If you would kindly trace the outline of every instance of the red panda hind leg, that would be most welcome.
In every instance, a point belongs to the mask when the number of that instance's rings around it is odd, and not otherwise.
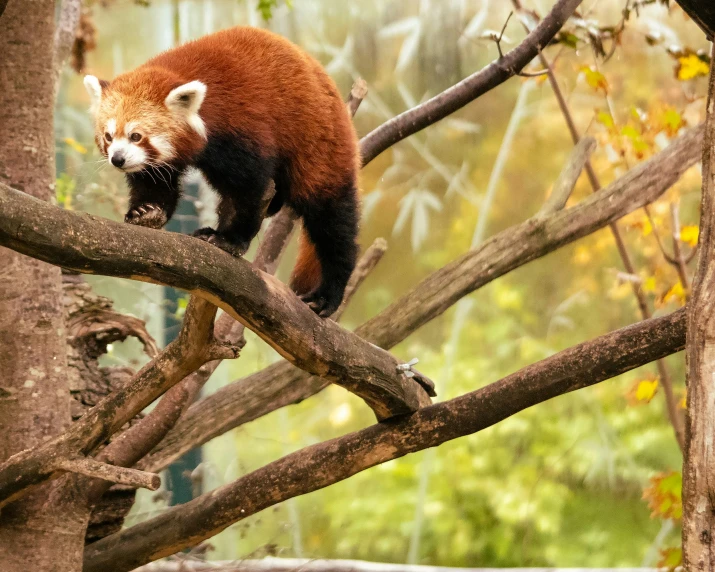
[[[357,239],[359,220],[358,192],[352,183],[340,189],[337,193],[315,194],[313,200],[302,209],[298,203],[293,205],[297,212],[302,216],[305,236],[301,242],[299,258],[291,279],[291,286],[301,298],[307,304],[321,317],[327,317],[334,313],[342,301],[347,283],[356,264],[358,253]]]

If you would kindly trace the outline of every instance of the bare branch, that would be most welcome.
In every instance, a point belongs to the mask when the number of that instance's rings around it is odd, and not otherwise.
[[[551,11],[527,37],[515,48],[489,65],[427,101],[389,120],[363,138],[361,142],[361,153],[364,166],[392,145],[448,116],[507,80],[522,70],[554,37],[582,0],[558,0]]]
[[[83,458],[76,458],[64,459],[57,462],[55,466],[56,470],[74,473],[136,488],[145,488],[154,491],[160,487],[161,481],[159,475],[138,470],[115,466],[97,461],[93,459],[81,457]]]
[[[572,151],[566,164],[555,183],[551,194],[542,208],[539,212],[542,216],[554,213],[564,208],[586,163],[596,148],[596,140],[592,137],[586,137],[577,143]]]
[[[365,97],[367,96],[368,90],[367,82],[363,78],[358,78],[353,85],[347,102],[348,111],[352,117],[356,114],[357,110]]]
[[[323,376],[363,398],[373,409],[379,419],[412,412],[429,401],[419,385],[397,370],[398,361],[391,355],[341,328],[333,320],[321,320],[283,283],[268,275],[256,272],[247,261],[234,257],[207,243],[188,236],[118,223],[46,205],[0,184],[0,244],[52,263],[81,272],[139,279],[181,288],[210,300],[252,329],[289,361],[312,374]]]
[[[393,347],[421,326],[442,313],[459,299],[510,271],[595,231],[659,197],[698,159],[702,127],[698,127],[672,142],[670,146],[578,205],[545,217],[536,217],[507,229],[428,277],[389,307],[356,330],[356,334],[386,349]],[[304,400],[328,386],[324,380],[306,375],[285,363],[278,363],[221,389],[192,406],[177,426],[141,466],[146,469],[158,470],[187,451],[233,428],[284,406]]]
[[[707,38],[712,42],[715,37],[715,5],[709,0],[676,0],[683,9],[699,26],[705,33]]]
[[[677,202],[673,202],[670,206],[671,214],[673,247],[675,263],[681,284],[685,293],[686,301],[690,296],[690,282],[688,276],[685,258],[684,258],[680,242],[681,238],[681,232],[679,212],[679,206]]]
[[[361,257],[356,266],[347,285],[341,304],[331,317],[334,321],[338,321],[344,312],[352,297],[363,282],[383,257],[387,249],[387,242],[382,238],[377,238]]]
[[[185,504],[170,509],[158,516],[86,547],[84,572],[102,572],[110,568],[115,572],[124,572],[151,561],[170,555],[216,534],[231,524],[285,500],[331,485],[373,466],[489,427],[522,410],[557,396],[592,385],[654,360],[681,350],[685,344],[685,310],[680,310],[670,315],[638,323],[565,350],[474,392],[420,410],[411,416],[372,426],[345,436],[305,448],[265,466],[231,483],[203,495]]]

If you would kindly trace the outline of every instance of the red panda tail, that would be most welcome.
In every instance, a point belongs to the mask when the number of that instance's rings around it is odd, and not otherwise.
[[[311,292],[321,285],[322,271],[320,262],[314,245],[306,233],[304,228],[299,239],[299,250],[297,260],[292,273],[290,281],[290,285],[296,294],[300,296]]]

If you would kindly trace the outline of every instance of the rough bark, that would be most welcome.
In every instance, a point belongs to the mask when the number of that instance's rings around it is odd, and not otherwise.
[[[0,461],[18,451],[33,446],[60,433],[70,422],[69,389],[67,384],[61,277],[59,269],[0,247],[0,413]],[[10,184],[44,202],[53,199],[55,179],[53,121],[54,94],[53,71],[54,0],[13,1],[8,4],[0,23],[0,134],[0,183]],[[0,516],[0,560],[4,572],[34,570],[79,570],[87,515],[85,508],[73,504],[73,491],[65,486],[60,490],[47,486],[3,510]]]
[[[234,358],[239,349],[218,343],[213,338],[213,321],[217,309],[212,303],[200,298],[191,298],[178,338],[171,343],[153,360],[145,366],[126,384],[102,400],[61,434],[30,449],[26,449],[10,457],[0,468],[0,507],[26,493],[29,488],[37,485],[63,471],[63,461],[91,454],[133,417],[167,390],[206,363],[218,359]]]
[[[145,563],[170,555],[216,534],[231,524],[287,499],[323,488],[378,464],[482,430],[524,409],[557,396],[592,385],[659,358],[680,351],[685,345],[685,310],[680,310],[668,316],[638,323],[560,352],[483,388],[451,400],[424,408],[410,416],[387,421],[347,435],[300,450],[265,466],[235,481],[142,523],[88,546],[85,552],[84,572],[127,571]]]
[[[458,299],[516,268],[591,233],[661,196],[698,157],[702,128],[697,128],[675,141],[666,149],[578,205],[545,217],[541,215],[499,233],[481,245],[425,279],[411,291],[355,331],[359,336],[386,349],[393,347],[422,325],[443,312]],[[309,376],[286,363],[278,363],[221,389],[193,405],[152,454],[140,464],[146,470],[159,470],[189,450],[237,426],[262,416],[278,408],[304,400],[328,386],[324,380]]]
[[[713,436],[715,432],[715,326],[715,65],[711,65],[703,147],[703,177],[700,230],[700,255],[688,313],[688,342],[686,352],[688,389],[687,402],[685,462],[683,472],[683,553],[685,570],[715,571],[715,452],[713,448]]]
[[[580,4],[582,0],[558,0],[549,13],[539,24],[518,46],[484,68],[425,102],[389,120],[363,138],[361,142],[361,154],[364,166],[381,153],[396,143],[453,113],[517,74],[551,41],[574,11]]]
[[[324,377],[363,398],[380,419],[412,412],[430,401],[415,378],[410,378],[398,369],[399,362],[387,352],[366,342],[329,320],[320,319],[283,283],[271,276],[255,271],[247,260],[233,257],[210,244],[189,236],[123,224],[39,203],[7,187],[0,186],[0,244],[76,271],[144,280],[181,288],[211,301],[258,334],[284,357],[305,371]]]

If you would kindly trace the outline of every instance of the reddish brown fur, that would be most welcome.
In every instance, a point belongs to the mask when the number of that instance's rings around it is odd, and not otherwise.
[[[357,137],[351,120],[334,83],[318,62],[285,39],[268,31],[252,28],[232,28],[196,40],[156,56],[135,70],[119,76],[102,92],[102,101],[97,122],[101,129],[108,117],[101,115],[106,102],[112,102],[105,108],[111,109],[120,104],[121,112],[117,118],[117,131],[121,130],[125,121],[138,120],[161,133],[167,133],[179,159],[190,162],[206,142],[184,123],[176,120],[162,103],[170,90],[197,79],[207,85],[206,96],[199,111],[208,135],[225,133],[250,135],[262,156],[289,158],[290,193],[293,200],[312,204],[316,193],[335,193],[346,185],[354,185],[359,166]],[[304,239],[294,273],[294,282],[305,293],[320,283],[321,265],[309,240]],[[101,130],[98,135],[98,145],[103,146]]]

